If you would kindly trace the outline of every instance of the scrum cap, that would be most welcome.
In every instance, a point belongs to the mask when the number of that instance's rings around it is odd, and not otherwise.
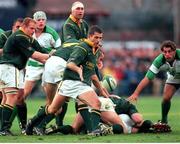
[[[46,21],[47,18],[45,12],[41,11],[38,11],[34,13],[33,18],[35,20],[41,19],[45,19]]]

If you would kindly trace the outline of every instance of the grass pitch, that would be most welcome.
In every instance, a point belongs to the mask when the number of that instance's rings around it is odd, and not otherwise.
[[[65,135],[59,134],[47,136],[24,136],[20,134],[20,131],[16,120],[15,120],[11,129],[13,133],[17,134],[17,136],[0,136],[0,143],[20,143],[18,142],[25,143],[135,143],[133,142],[140,143],[165,143],[176,142],[176,143],[180,142],[180,97],[178,96],[174,96],[172,100],[171,107],[169,114],[169,123],[172,129],[172,133],[154,134],[129,134],[113,135],[98,137],[93,137],[85,135]],[[155,97],[151,96],[147,97],[141,96],[136,104],[137,107],[139,111],[143,114],[144,118],[145,119],[149,119],[156,123],[161,116],[161,97]],[[39,107],[39,106],[44,105],[45,101],[46,100],[33,99],[29,99],[27,100],[28,108],[28,117],[31,118],[37,111]],[[66,124],[71,124],[75,115],[74,104],[71,100],[68,107],[68,112],[66,115],[64,122]]]

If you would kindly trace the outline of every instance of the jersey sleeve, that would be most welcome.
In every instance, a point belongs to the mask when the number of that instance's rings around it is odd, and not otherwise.
[[[6,42],[7,38],[7,36],[3,33],[1,33],[0,36],[0,48],[1,50],[4,46]]]
[[[68,60],[68,62],[72,62],[76,64],[76,65],[80,65],[83,61],[85,58],[87,54],[87,50],[84,48],[80,46],[75,46],[72,53],[71,54]]]
[[[147,73],[146,72],[146,77],[150,80],[154,79],[154,77],[155,77],[158,72],[159,74],[160,68],[165,62],[164,56],[161,54],[160,55],[156,57],[154,61],[152,63]]]
[[[22,35],[18,35],[20,36],[16,36],[16,38],[17,48],[28,57],[32,57],[31,56],[35,51],[34,47],[33,49],[29,40],[26,36]]]
[[[72,24],[68,23],[64,25],[63,28],[63,35],[64,41],[66,41],[70,39],[77,39],[76,36],[76,31],[74,29]]]

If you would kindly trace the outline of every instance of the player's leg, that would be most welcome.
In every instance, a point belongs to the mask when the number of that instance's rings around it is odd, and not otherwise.
[[[46,94],[46,105],[49,106],[52,102],[53,99],[56,92],[57,86],[57,84],[53,84],[44,82],[43,87]],[[36,124],[34,129],[37,135],[44,135],[45,133],[45,129],[47,124],[53,119],[54,119],[55,116],[53,115],[49,115],[47,116],[43,119],[42,119],[40,123],[39,122],[37,126]]]
[[[15,106],[18,99],[18,89],[16,88],[12,88],[13,87],[9,88],[5,88],[4,90],[7,100],[6,98],[6,102],[3,107],[2,112],[2,122],[1,131],[1,135],[12,135],[9,130],[10,130],[11,126],[11,122],[10,119],[13,112],[14,106]]]
[[[100,113],[100,108],[101,104],[99,100],[97,95],[94,90],[93,90],[90,86],[91,90],[89,90],[83,93],[78,96],[78,99],[92,108],[91,110],[91,114],[92,124],[93,124],[92,126],[92,130],[94,130],[98,128],[98,125],[100,121],[101,111]]]
[[[176,87],[173,85],[169,84],[165,84],[164,90],[163,93],[163,98],[161,106],[162,108],[162,115],[161,122],[164,123],[168,123],[168,113],[170,109],[171,105],[171,99],[174,94],[176,91]]]
[[[85,104],[80,101],[78,101],[78,107],[77,105],[78,109],[77,117],[76,118],[80,120],[82,119],[84,122],[83,122],[85,125],[87,132],[88,133],[92,131],[92,127],[91,114],[89,111],[89,106],[88,108],[87,104]]]

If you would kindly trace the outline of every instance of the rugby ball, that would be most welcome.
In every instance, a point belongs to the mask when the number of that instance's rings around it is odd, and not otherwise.
[[[102,82],[102,86],[108,90],[108,92],[112,92],[117,86],[117,82],[115,78],[113,76],[109,75],[105,75],[103,78]]]

